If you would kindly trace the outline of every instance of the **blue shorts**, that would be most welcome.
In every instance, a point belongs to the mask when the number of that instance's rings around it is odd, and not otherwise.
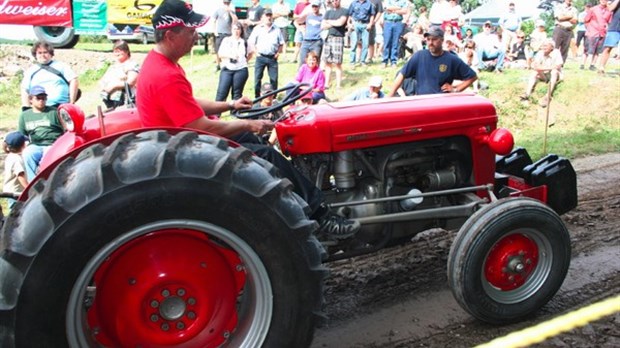
[[[297,43],[301,43],[303,40],[304,33],[300,30],[298,28],[295,32],[294,38],[294,42]]]
[[[603,44],[604,47],[611,47],[613,48],[617,46],[620,41],[620,32],[616,31],[609,31],[606,35],[605,40]]]

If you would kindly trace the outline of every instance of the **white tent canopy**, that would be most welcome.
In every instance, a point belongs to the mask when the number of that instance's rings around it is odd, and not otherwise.
[[[512,1],[515,5],[515,12],[520,15],[523,20],[532,19],[537,19],[542,11],[542,10],[538,8],[540,1],[536,0],[491,0],[478,7],[465,15],[465,21],[467,25],[477,25],[481,26],[486,21],[490,21],[496,26],[501,17],[508,12],[508,6]]]

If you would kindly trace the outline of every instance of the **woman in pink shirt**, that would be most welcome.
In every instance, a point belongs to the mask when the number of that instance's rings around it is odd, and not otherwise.
[[[320,99],[325,99],[325,76],[323,71],[319,68],[318,61],[319,61],[318,56],[314,51],[310,51],[307,55],[305,64],[300,67],[295,78],[295,83],[309,83],[312,90],[312,96],[313,104],[317,104]]]

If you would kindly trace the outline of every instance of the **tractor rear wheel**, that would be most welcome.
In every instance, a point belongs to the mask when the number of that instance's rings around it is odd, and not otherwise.
[[[458,303],[473,316],[483,321],[495,324],[511,323],[525,319],[547,303],[560,287],[566,275],[570,261],[571,247],[569,234],[561,219],[552,209],[540,202],[526,198],[510,198],[494,202],[481,209],[469,218],[461,228],[451,248],[448,261],[448,278],[451,289]]]
[[[6,240],[10,241],[0,260],[0,275],[2,266],[12,265],[16,270],[7,273],[18,279],[14,310],[0,312],[0,322],[9,322],[17,346],[74,347],[218,347],[223,345],[239,347],[302,347],[310,344],[319,317],[325,269],[320,265],[325,253],[313,234],[317,224],[306,217],[306,203],[293,193],[290,182],[277,177],[273,166],[241,147],[234,148],[221,138],[187,132],[172,135],[164,131],[148,131],[143,133],[123,135],[109,146],[94,145],[58,165],[47,181],[36,184],[27,202],[8,223]]]

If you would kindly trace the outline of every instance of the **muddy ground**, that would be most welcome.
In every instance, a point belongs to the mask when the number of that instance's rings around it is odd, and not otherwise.
[[[325,309],[330,318],[327,326],[317,331],[312,347],[346,348],[413,347],[469,347],[484,343],[511,332],[546,320],[620,293],[620,173],[620,153],[574,160],[573,164],[578,174],[579,206],[563,216],[572,237],[572,261],[567,277],[558,293],[536,316],[525,322],[501,327],[494,326],[477,321],[462,309],[453,298],[447,283],[446,264],[450,246],[456,232],[430,231],[416,237],[408,244],[370,255],[332,263],[332,272],[327,284]],[[620,347],[620,311],[612,315],[544,341],[537,347]]]

